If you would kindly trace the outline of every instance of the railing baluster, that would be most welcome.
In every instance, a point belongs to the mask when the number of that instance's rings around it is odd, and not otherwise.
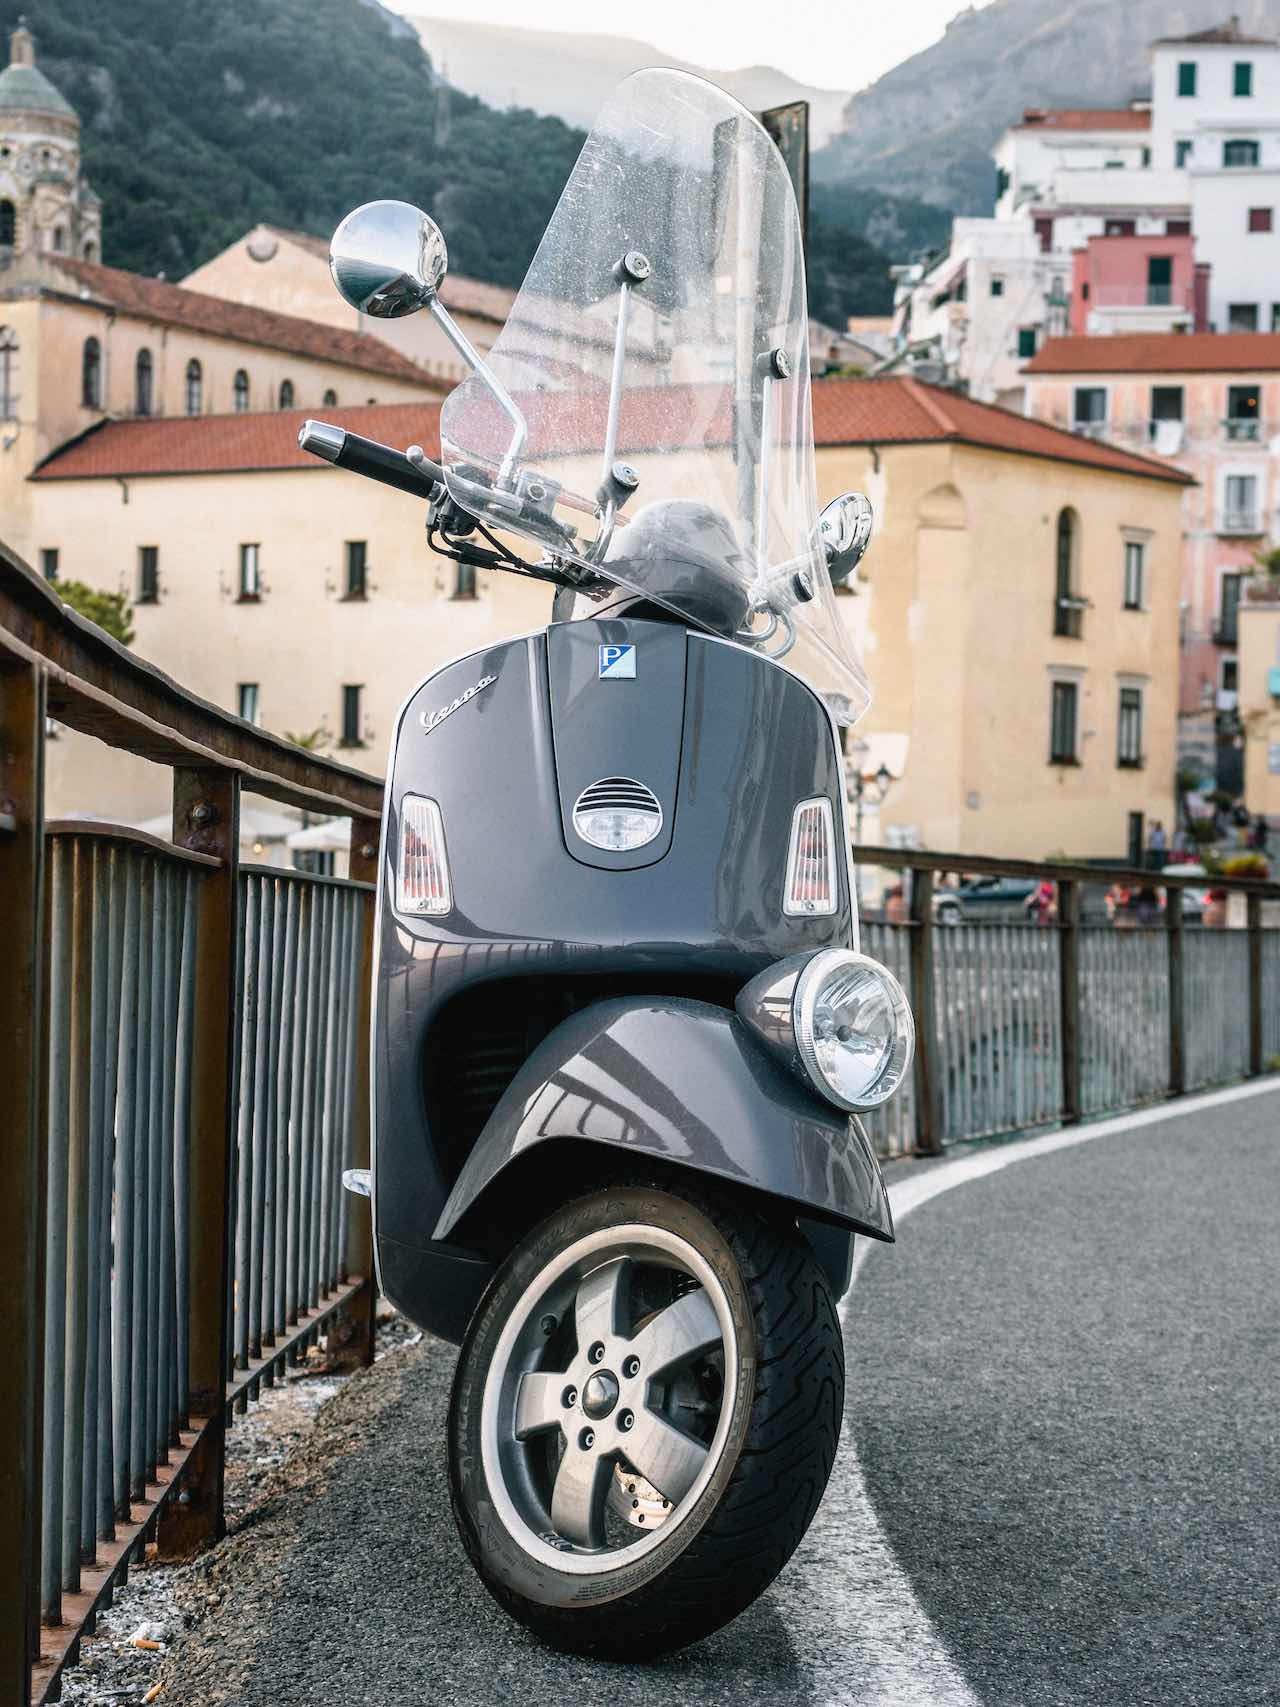
[[[1255,893],[1247,896],[1247,933],[1249,1009],[1248,1014],[1248,1075],[1253,1076],[1261,1075],[1264,1065],[1264,1014],[1262,908],[1261,897]]]
[[[175,1076],[175,1159],[174,1176],[177,1409],[178,1427],[186,1427],[189,1413],[189,1315],[191,1300],[190,1231],[191,1062],[196,998],[195,974],[197,879],[189,870],[181,878],[182,929],[178,992]]]

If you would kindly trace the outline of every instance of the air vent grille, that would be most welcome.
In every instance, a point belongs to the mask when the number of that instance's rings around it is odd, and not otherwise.
[[[592,784],[578,797],[573,810],[573,823],[576,833],[590,845],[610,851],[625,852],[644,846],[660,833],[663,822],[661,803],[651,789],[635,779],[623,777],[606,777]]]

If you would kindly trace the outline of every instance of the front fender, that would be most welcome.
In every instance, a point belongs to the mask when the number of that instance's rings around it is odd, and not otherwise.
[[[542,1141],[572,1139],[610,1145],[636,1158],[647,1156],[759,1191],[796,1206],[797,1210],[884,1241],[894,1238],[889,1202],[879,1166],[861,1124],[820,1100],[771,1057],[735,1015],[712,1005],[684,999],[618,998],[600,1002],[570,1017],[547,1036],[530,1055],[492,1112],[453,1188],[433,1234],[435,1241],[447,1241],[466,1212],[514,1159]]]

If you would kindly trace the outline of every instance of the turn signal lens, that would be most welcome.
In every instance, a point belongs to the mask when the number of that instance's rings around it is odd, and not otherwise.
[[[788,916],[831,915],[837,910],[837,889],[833,811],[830,800],[824,796],[802,802],[796,807],[793,817],[787,866],[783,911]]]
[[[400,811],[400,841],[396,885],[396,910],[406,915],[440,915],[448,913],[453,906],[440,809],[434,800],[407,794],[402,800]]]

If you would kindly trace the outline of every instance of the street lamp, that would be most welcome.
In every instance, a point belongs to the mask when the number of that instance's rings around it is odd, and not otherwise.
[[[849,793],[855,808],[855,845],[861,845],[864,802],[868,800],[878,809],[882,806],[892,785],[898,779],[893,777],[886,764],[882,762],[876,771],[870,775],[864,774],[860,764],[856,764],[849,777]],[[861,903],[861,865],[855,865],[855,889],[858,902]]]

